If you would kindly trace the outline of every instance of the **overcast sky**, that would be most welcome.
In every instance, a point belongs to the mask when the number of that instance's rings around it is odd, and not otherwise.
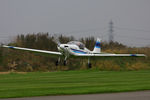
[[[72,35],[76,37],[82,37],[93,36],[102,38],[104,40],[108,40],[109,26],[109,22],[112,20],[114,23],[114,38],[115,40],[130,46],[143,46],[150,45],[150,0],[0,0],[0,41],[7,41],[11,37],[17,34],[21,34],[41,32],[46,32],[58,34],[62,33],[69,36]]]

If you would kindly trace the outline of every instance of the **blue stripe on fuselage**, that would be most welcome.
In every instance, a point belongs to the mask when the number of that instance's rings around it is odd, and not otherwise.
[[[100,48],[102,47],[96,46],[94,47],[96,48]]]
[[[136,54],[132,54],[129,56],[138,56]]]
[[[86,52],[74,49],[70,49],[75,53],[84,54],[86,54]]]

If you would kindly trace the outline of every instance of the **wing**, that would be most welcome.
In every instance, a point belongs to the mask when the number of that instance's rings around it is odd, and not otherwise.
[[[114,56],[117,57],[136,57],[137,56],[142,57],[146,57],[146,55],[144,54],[76,54],[78,53],[74,54],[74,56],[85,57],[109,57],[107,56],[114,57]]]
[[[53,55],[63,55],[59,52],[49,51],[44,50],[40,50],[27,48],[23,48],[19,47],[9,46],[3,45],[3,47],[14,49],[22,50],[27,51],[29,51],[41,53],[45,53]]]

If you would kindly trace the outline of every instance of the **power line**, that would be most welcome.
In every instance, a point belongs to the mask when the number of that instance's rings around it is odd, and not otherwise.
[[[116,36],[123,38],[128,38],[132,39],[130,38],[134,39],[147,40],[148,41],[149,40],[150,42],[150,39],[148,38],[139,37],[135,36],[130,36],[132,35],[128,36],[123,34],[116,34]],[[122,37],[122,35],[123,35],[123,36]]]
[[[117,27],[113,27],[119,30],[123,30],[132,31],[137,31],[141,32],[150,33],[150,31],[148,30],[136,29],[129,28]]]

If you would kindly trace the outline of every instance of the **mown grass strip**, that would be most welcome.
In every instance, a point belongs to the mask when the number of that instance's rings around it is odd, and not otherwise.
[[[85,71],[74,71],[54,72],[34,72],[22,74],[15,73],[5,74],[0,74],[0,98],[22,97],[38,96],[53,95],[57,95],[78,94],[98,93],[115,92],[133,91],[142,90],[149,90],[150,88],[150,70],[142,71],[99,71],[87,70]]]

